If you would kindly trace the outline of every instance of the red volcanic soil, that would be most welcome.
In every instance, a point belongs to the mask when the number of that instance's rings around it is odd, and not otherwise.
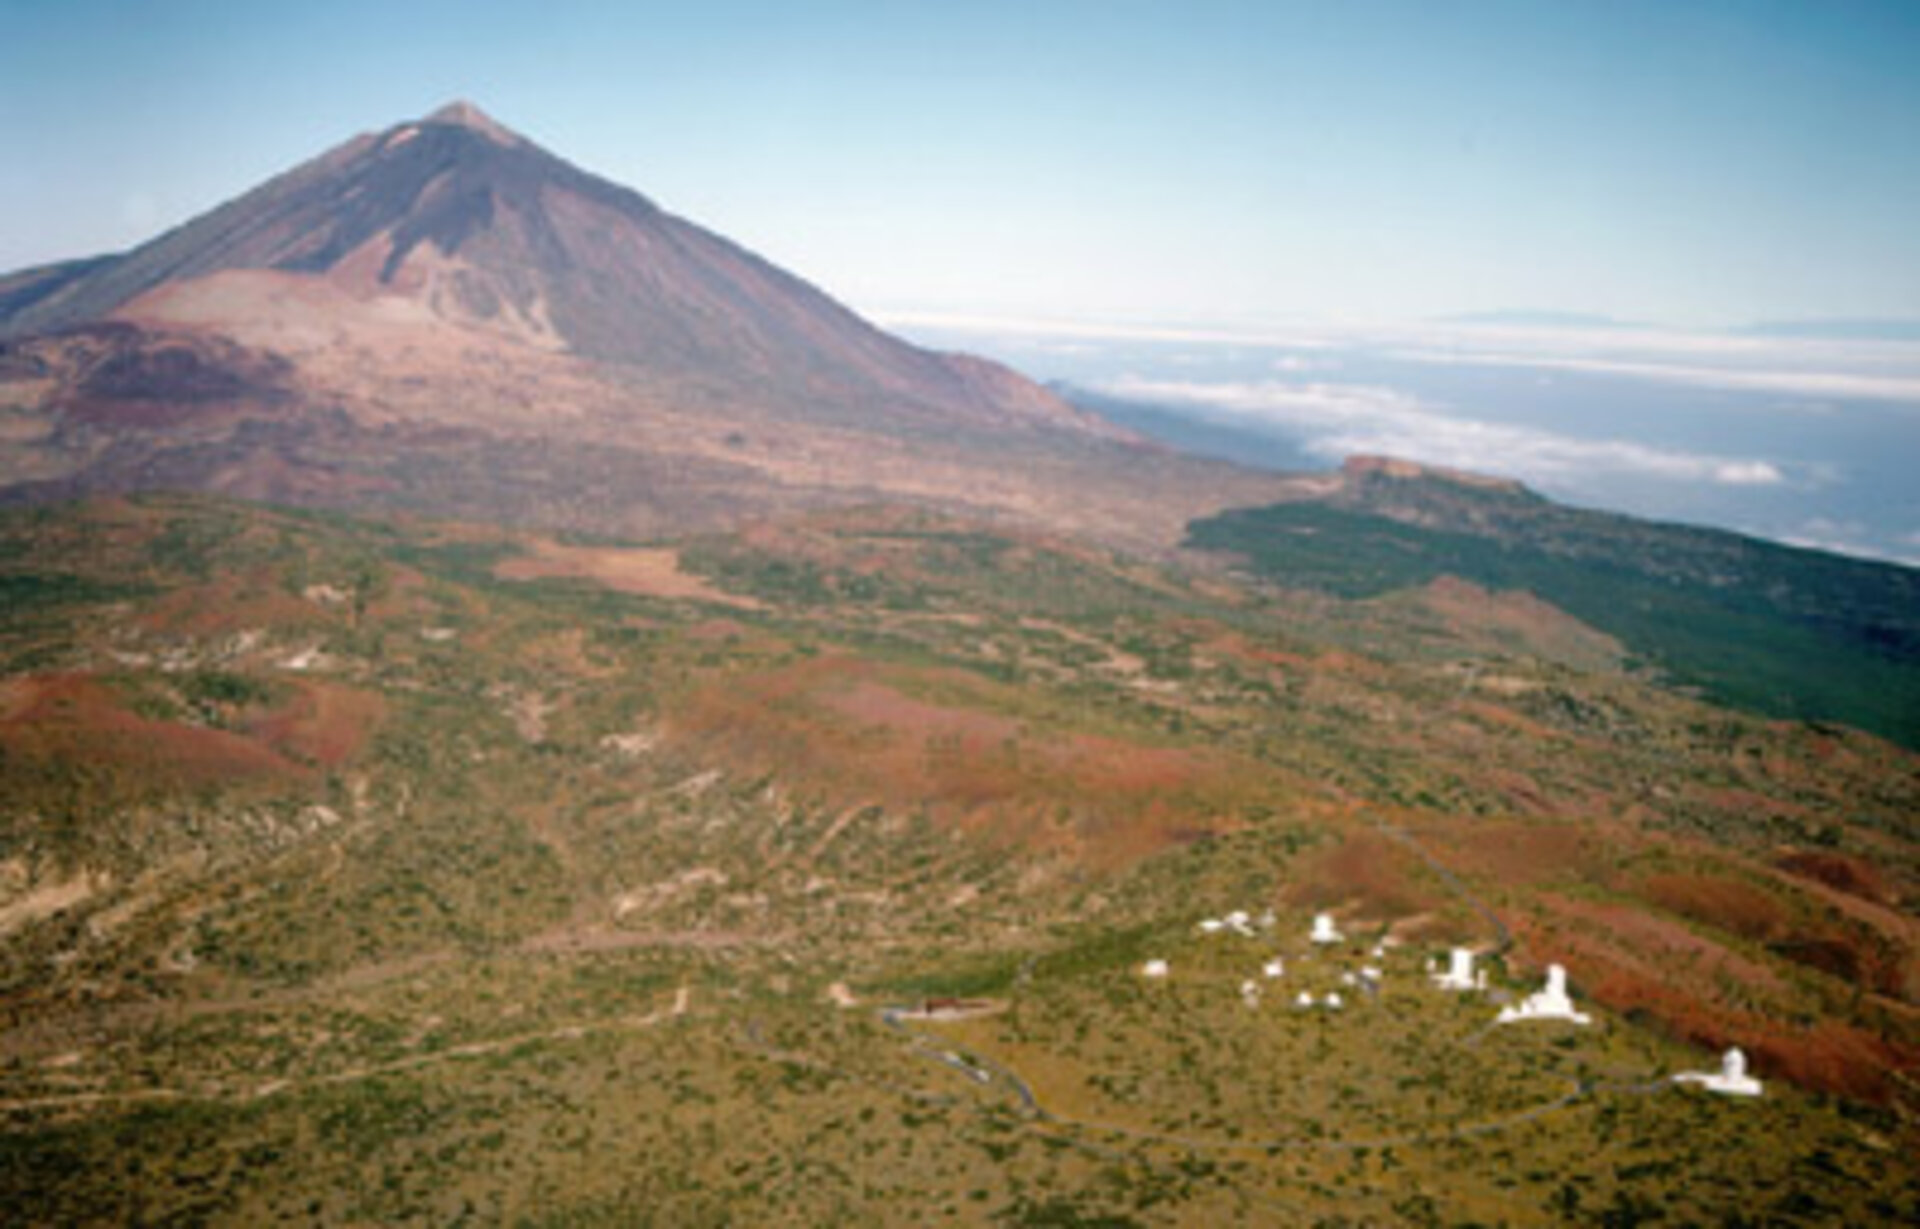
[[[1602,881],[1618,859],[1617,849],[1608,851],[1608,834],[1589,825],[1505,823],[1496,821],[1481,821],[1433,834],[1433,839],[1446,847],[1439,851],[1448,865],[1459,873],[1484,877],[1505,884],[1534,884],[1558,880]]]
[[[356,754],[385,713],[385,703],[378,695],[327,682],[309,681],[298,683],[294,700],[250,724],[252,736],[290,757],[325,768],[335,768]]]
[[[536,580],[546,578],[579,578],[591,580],[615,591],[673,599],[693,599],[744,608],[757,608],[759,603],[749,598],[723,592],[701,578],[681,570],[678,551],[662,548],[622,548],[567,546],[547,539],[529,538],[525,544],[530,553],[505,559],[494,567],[494,576],[508,580]]]
[[[1565,824],[1478,822],[1427,825],[1417,834],[1424,845],[1459,875],[1506,896],[1502,914],[1514,933],[1518,962],[1539,967],[1557,960],[1570,970],[1578,992],[1615,1011],[1640,1018],[1674,1037],[1711,1050],[1738,1044],[1753,1057],[1761,1074],[1860,1099],[1888,1103],[1920,1067],[1920,1019],[1908,1005],[1920,1001],[1919,926],[1895,910],[1830,885],[1830,879],[1870,892],[1869,868],[1842,854],[1785,855],[1777,869],[1750,863],[1735,854],[1652,836],[1623,823]],[[1629,870],[1633,862],[1658,864],[1658,870]],[[1817,1028],[1800,1022],[1827,1017]],[[1783,869],[1789,857],[1799,875]]]
[[[1442,906],[1443,898],[1415,880],[1419,872],[1418,860],[1405,847],[1374,831],[1357,830],[1347,833],[1338,844],[1302,858],[1283,897],[1291,904],[1309,909],[1357,904],[1366,916],[1390,920],[1431,912]]]
[[[1628,903],[1603,902],[1544,892],[1537,898],[1567,933],[1581,936],[1576,943],[1598,938],[1618,963],[1668,979],[1712,998],[1721,985],[1758,995],[1770,995],[1785,988],[1776,970],[1678,922]]]
[[[75,774],[120,793],[141,794],[174,789],[306,778],[317,768],[332,768],[349,760],[366,741],[386,710],[381,697],[326,681],[290,682],[291,698],[272,709],[239,714],[234,730],[147,717],[130,710],[112,688],[87,674],[53,674],[0,680],[0,753],[19,768]]]
[[[1895,1097],[1903,1078],[1896,1073],[1920,1071],[1920,1046],[1883,1037],[1848,1022],[1830,1020],[1809,1028],[1790,1022],[1805,1017],[1797,987],[1761,960],[1740,953],[1677,922],[1631,905],[1542,893],[1535,899],[1541,911],[1510,918],[1520,948],[1538,965],[1557,960],[1572,970],[1577,991],[1615,1011],[1657,1024],[1672,1036],[1713,1051],[1737,1044],[1747,1051],[1762,1076],[1785,1078],[1803,1086],[1883,1104]],[[1671,881],[1660,890],[1693,901],[1713,900],[1717,886]],[[1717,902],[1752,911],[1756,902],[1731,894]]]
[[[171,721],[151,720],[128,710],[108,688],[85,674],[58,674],[7,680],[12,699],[0,708],[0,746],[15,763],[64,762],[95,777],[104,775],[124,780],[129,788],[200,785],[299,776],[305,770],[276,750],[238,733]]]
[[[1831,851],[1800,850],[1783,854],[1774,865],[1797,877],[1811,880],[1877,904],[1892,904],[1890,888],[1884,875],[1875,867],[1861,859]]]
[[[1911,1083],[1911,1074],[1920,1068],[1920,1049],[1900,1046],[1863,1029],[1830,1020],[1803,1031],[1761,1031],[1743,1043],[1759,1072],[1778,1075],[1802,1086],[1829,1091],[1855,1099],[1884,1104],[1892,1099],[1901,1083]],[[1715,1048],[1736,1042],[1709,1041]]]
[[[1649,876],[1639,886],[1638,895],[1666,911],[1710,925],[1735,935],[1762,942],[1776,941],[1788,934],[1792,926],[1792,913],[1778,898],[1762,889],[1738,880],[1705,875],[1673,873]]]
[[[771,773],[847,807],[871,804],[917,810],[991,838],[1061,852],[1097,866],[1122,866],[1168,847],[1229,830],[1259,789],[1272,793],[1271,773],[1263,775],[1204,749],[1152,745],[1007,715],[994,684],[956,671],[896,669],[836,656],[745,677],[730,676],[688,698],[667,721],[669,736],[757,773]]]
[[[747,626],[735,620],[726,618],[713,618],[700,621],[687,628],[686,635],[693,640],[706,643],[727,643],[739,640],[752,634]]]
[[[1707,875],[1669,874],[1647,877],[1637,894],[1664,910],[1765,946],[1782,958],[1894,999],[1914,1000],[1915,926],[1907,919],[1862,905],[1842,914],[1824,906],[1820,887],[1781,879],[1773,893],[1741,880]]]
[[[1469,698],[1455,702],[1460,711],[1489,726],[1501,727],[1548,745],[1569,739],[1569,735],[1501,704],[1477,698]]]
[[[214,636],[251,628],[300,626],[321,623],[326,617],[319,607],[286,590],[277,576],[264,568],[238,575],[224,575],[208,583],[180,588],[166,594],[136,617],[139,623],[153,630],[201,637]]]
[[[1202,652],[1246,664],[1291,668],[1304,668],[1310,660],[1301,654],[1262,646],[1251,641],[1245,634],[1210,623],[1194,623],[1189,626],[1205,635],[1199,646]]]
[[[943,737],[957,739],[978,747],[1004,742],[1018,735],[1021,724],[1010,718],[976,710],[943,706],[916,700],[885,684],[862,678],[843,690],[838,690],[821,697],[826,705],[864,725],[891,727],[921,740]]]

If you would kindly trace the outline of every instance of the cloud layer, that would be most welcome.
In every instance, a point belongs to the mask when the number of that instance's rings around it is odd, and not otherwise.
[[[1506,351],[1471,352],[1460,350],[1410,349],[1394,352],[1395,357],[1432,364],[1520,367],[1584,374],[1601,375],[1735,391],[1768,392],[1797,397],[1856,399],[1920,404],[1920,377],[1828,370],[1747,369],[1701,363],[1693,364],[1598,357],[1534,354]]]
[[[1743,487],[1778,485],[1788,480],[1777,464],[1763,458],[1726,456],[1661,448],[1628,440],[1583,438],[1532,427],[1490,422],[1447,412],[1446,408],[1395,389],[1376,385],[1268,380],[1205,382],[1159,379],[1129,374],[1104,384],[1100,391],[1129,400],[1187,406],[1278,428],[1298,437],[1305,450],[1334,462],[1354,454],[1384,454],[1440,465],[1514,477],[1545,487],[1565,486],[1608,474]]]

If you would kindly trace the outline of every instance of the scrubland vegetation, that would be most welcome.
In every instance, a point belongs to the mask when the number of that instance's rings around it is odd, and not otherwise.
[[[1756,717],[1675,693],[1607,636],[1541,604],[1444,584],[1338,598],[1163,571],[1079,546],[887,508],[819,515],[643,549],[152,496],[0,517],[0,1022],[0,1200],[20,1223],[1375,1223],[1900,1222],[1920,1213],[1915,1152],[1919,760],[1872,735]],[[1496,996],[1532,989],[1549,960],[1565,964],[1595,1026],[1490,1029],[1492,998],[1431,990],[1424,961],[1455,942],[1488,952]],[[1768,1095],[1736,1104],[1662,1083],[1745,1046]],[[1237,907],[1277,916],[1257,938],[1198,935],[1195,921]],[[1313,911],[1335,911],[1352,944],[1310,955],[1303,940]],[[1288,967],[1250,1009],[1237,989],[1272,954]],[[1338,1013],[1293,1008],[1299,989],[1349,995]],[[1376,997],[1338,979],[1369,960],[1385,973]],[[1172,964],[1164,983],[1138,975],[1149,956]],[[952,999],[967,1009],[888,1017]],[[1463,600],[1500,616],[1462,623]]]

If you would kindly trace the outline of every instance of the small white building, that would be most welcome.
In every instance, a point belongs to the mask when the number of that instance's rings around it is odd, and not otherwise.
[[[1718,1073],[1698,1072],[1683,1072],[1672,1077],[1675,1083],[1696,1084],[1716,1094],[1755,1097],[1762,1095],[1761,1082],[1748,1074],[1745,1054],[1737,1047],[1728,1049],[1723,1056],[1721,1069]]]
[[[1517,1006],[1502,1008],[1496,1022],[1501,1024],[1535,1020],[1562,1020],[1581,1025],[1590,1024],[1590,1017],[1574,1008],[1566,989],[1566,971],[1559,963],[1548,966],[1546,983],[1542,990],[1528,997]]]
[[[1442,990],[1463,991],[1476,989],[1476,981],[1473,965],[1474,955],[1471,950],[1463,947],[1455,947],[1451,949],[1449,967],[1445,972],[1432,975],[1435,985]]]
[[[1165,979],[1169,974],[1169,966],[1167,961],[1163,959],[1150,959],[1143,964],[1141,972],[1143,976],[1150,979]]]
[[[1261,988],[1256,981],[1249,979],[1242,982],[1240,988],[1240,993],[1244,1003],[1249,1007],[1257,1007],[1261,997]]]
[[[1296,997],[1295,1002],[1295,1006],[1303,1009],[1312,1007],[1315,1001],[1313,995],[1307,991],[1301,991]]]
[[[1267,961],[1262,967],[1262,975],[1268,979],[1278,979],[1284,975],[1284,964],[1281,958],[1276,957]]]
[[[1344,935],[1336,928],[1332,914],[1320,913],[1315,916],[1309,938],[1314,944],[1334,944],[1344,941]]]
[[[1341,995],[1337,992],[1329,992],[1324,999],[1324,1003],[1327,1008],[1333,1010],[1338,1010],[1343,1007],[1344,1001]]]

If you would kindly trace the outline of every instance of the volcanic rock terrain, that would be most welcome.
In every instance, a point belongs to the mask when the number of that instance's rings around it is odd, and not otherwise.
[[[985,359],[923,351],[878,330],[807,283],[630,191],[584,172],[505,129],[468,104],[454,104],[422,120],[356,138],[126,254],[26,271],[0,280],[0,427],[8,442],[0,499],[31,501],[101,490],[196,488],[289,502],[382,507],[598,532],[647,533],[737,523],[746,514],[861,498],[895,498],[1078,530],[1139,547],[1165,548],[1193,516],[1282,495],[1286,481],[1181,457],[1150,446]]]

